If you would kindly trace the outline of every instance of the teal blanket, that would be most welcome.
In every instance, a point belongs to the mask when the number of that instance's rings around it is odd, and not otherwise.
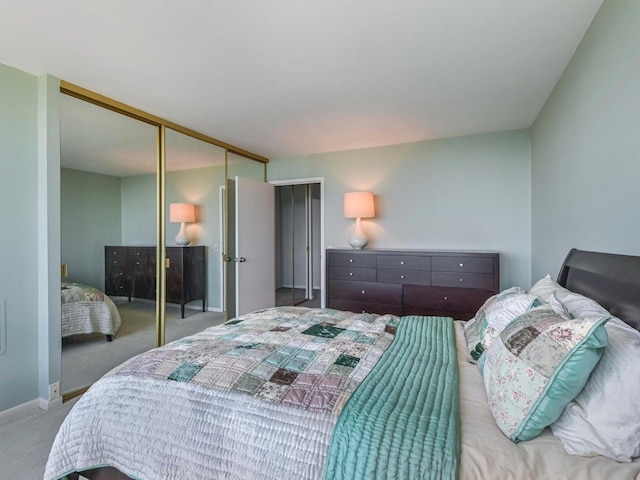
[[[396,338],[379,362],[354,393],[341,413],[332,438],[325,473],[326,480],[381,479],[457,479],[460,448],[459,404],[459,382],[453,321],[449,318],[410,316],[402,319],[398,327]]]

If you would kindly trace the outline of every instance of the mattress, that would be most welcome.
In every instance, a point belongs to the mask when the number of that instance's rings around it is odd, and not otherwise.
[[[111,337],[115,335],[121,324],[121,318],[114,302],[100,290],[90,286],[78,283],[61,282],[62,322],[62,337],[81,334],[99,333]]]

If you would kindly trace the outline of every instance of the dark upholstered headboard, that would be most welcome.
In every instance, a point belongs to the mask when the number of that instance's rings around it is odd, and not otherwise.
[[[632,256],[584,251],[572,249],[567,256],[558,275],[558,283],[572,291],[586,296],[598,302],[612,314],[640,331],[640,256]]]

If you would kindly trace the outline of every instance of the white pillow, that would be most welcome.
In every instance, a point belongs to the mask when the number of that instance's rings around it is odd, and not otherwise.
[[[608,334],[609,342],[601,359],[581,393],[569,403],[557,421],[550,426],[553,434],[560,439],[569,454],[585,456],[602,455],[621,462],[630,462],[632,458],[640,456],[640,333],[617,318],[613,317],[605,326]],[[585,302],[573,293],[563,301],[573,315],[583,317],[587,311],[606,310],[594,301]]]
[[[553,306],[564,307],[572,318],[577,318],[602,315],[610,315],[607,310],[594,300],[580,294],[563,289],[566,291],[558,290],[555,291],[548,300],[548,303]]]
[[[558,284],[555,280],[554,281],[548,273],[547,275],[534,284],[528,293],[535,296],[539,297],[543,302],[548,302],[551,295],[555,292],[560,292],[562,296],[571,292],[567,289]]]

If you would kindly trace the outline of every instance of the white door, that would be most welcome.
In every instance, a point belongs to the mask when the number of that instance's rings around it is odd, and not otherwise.
[[[236,247],[235,251],[236,271],[236,315],[241,315],[259,309],[275,306],[275,193],[274,186],[270,184],[235,176],[235,227]]]

